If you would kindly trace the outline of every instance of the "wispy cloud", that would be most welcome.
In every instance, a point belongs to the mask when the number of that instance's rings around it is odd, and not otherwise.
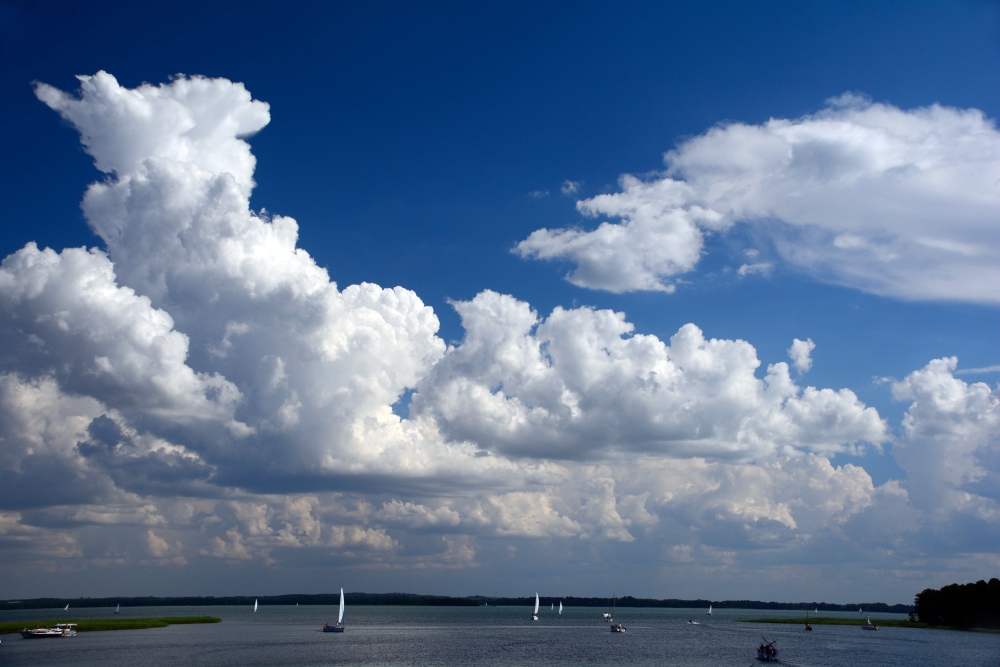
[[[560,190],[562,194],[568,196],[576,194],[579,190],[583,182],[579,181],[565,180],[562,184]]]

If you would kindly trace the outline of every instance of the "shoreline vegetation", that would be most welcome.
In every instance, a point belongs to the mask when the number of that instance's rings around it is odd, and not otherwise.
[[[34,620],[10,622],[0,622],[0,634],[17,633],[24,629],[32,629],[38,627],[50,627],[56,623],[74,623],[78,632],[106,631],[157,628],[172,625],[214,623],[222,622],[220,618],[205,616],[190,617],[134,618],[87,619],[49,620]]]
[[[1,601],[0,610],[63,608],[67,603],[73,608],[115,607],[118,603],[123,607],[185,606],[235,606],[252,605],[256,599],[261,606],[278,605],[339,605],[339,594],[293,594],[276,596],[182,597],[132,597],[110,598],[45,598]],[[616,598],[616,607],[696,608],[739,609],[774,610],[811,610],[817,607],[821,612],[852,611],[861,607],[872,613],[911,613],[915,608],[910,605],[862,602],[841,605],[821,602],[806,602],[790,603],[749,600],[711,600],[653,599],[624,596]],[[400,593],[370,594],[365,593],[348,593],[344,596],[348,605],[480,606],[485,605],[525,606],[534,604],[534,597],[500,597],[480,596],[458,597],[423,595]],[[604,607],[608,605],[608,597],[563,597],[541,596],[541,604],[548,605],[560,602],[567,606],[588,607]]]
[[[867,616],[863,619],[853,618],[832,618],[828,617],[790,618],[785,619],[779,618],[738,619],[736,622],[751,623],[795,625],[833,625],[864,626],[868,623]],[[889,627],[927,629],[957,630],[996,633],[1000,630],[989,628],[971,628],[936,625],[932,625],[924,622],[894,619],[873,619],[872,623],[882,628]]]

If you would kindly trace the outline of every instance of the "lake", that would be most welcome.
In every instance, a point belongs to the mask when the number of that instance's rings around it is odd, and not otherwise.
[[[84,633],[74,638],[28,641],[13,633],[2,636],[0,663],[3,667],[65,665],[80,667],[253,666],[348,666],[371,667],[492,666],[545,667],[591,665],[640,666],[701,666],[762,664],[753,659],[762,635],[777,642],[782,665],[863,667],[949,665],[998,667],[1000,663],[1000,634],[893,628],[872,632],[849,626],[815,626],[811,633],[798,626],[737,623],[739,618],[798,617],[802,612],[717,609],[711,618],[700,609],[617,608],[614,618],[628,627],[627,634],[613,634],[601,618],[602,609],[566,607],[562,615],[543,607],[538,621],[530,621],[530,607],[426,607],[370,606],[348,607],[343,634],[321,633],[323,623],[336,621],[336,606],[262,606],[255,615],[250,607],[134,607],[122,609],[122,617],[209,615],[224,619],[222,623],[138,630]],[[112,609],[72,609],[68,612],[57,610],[0,611],[0,621],[25,619],[110,618]],[[857,618],[857,614],[830,612],[822,615]],[[870,618],[905,618],[894,614],[872,614]]]

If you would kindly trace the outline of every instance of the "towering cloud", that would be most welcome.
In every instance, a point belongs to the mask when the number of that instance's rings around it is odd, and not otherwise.
[[[577,203],[578,210],[588,217],[607,216],[622,222],[603,222],[595,229],[539,229],[517,245],[516,252],[525,257],[568,260],[577,266],[567,278],[579,286],[616,292],[675,289],[671,277],[694,270],[702,253],[706,233],[723,233],[737,223],[752,224],[772,241],[776,253],[785,262],[822,280],[880,294],[911,299],[938,299],[1000,303],[1000,248],[995,231],[996,210],[1000,210],[1000,131],[980,111],[934,106],[907,111],[846,94],[816,114],[792,120],[773,119],[762,125],[724,124],[687,141],[665,155],[666,172],[648,181],[627,175],[621,178],[621,192],[597,196]],[[767,262],[740,267],[740,275],[771,269]]]

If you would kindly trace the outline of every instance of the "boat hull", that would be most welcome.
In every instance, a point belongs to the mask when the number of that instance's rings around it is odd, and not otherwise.
[[[330,626],[328,625],[323,627],[323,632],[330,632],[341,633],[345,631],[345,626],[341,625]]]

